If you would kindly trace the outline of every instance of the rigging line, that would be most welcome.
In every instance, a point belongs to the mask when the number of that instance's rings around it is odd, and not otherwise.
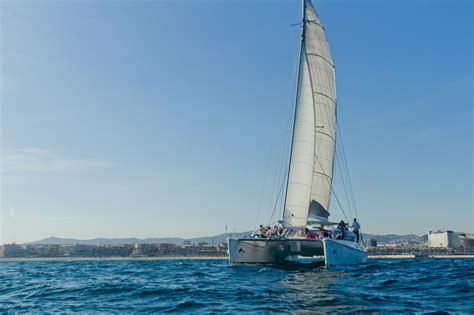
[[[260,215],[262,203],[268,176],[269,174],[271,163],[271,159],[273,151],[273,144],[275,143],[278,131],[278,128],[275,128],[275,130],[271,144],[269,156],[266,171],[262,188],[262,193],[261,193],[258,207],[257,214],[255,222],[255,229],[257,228],[258,224],[258,219]],[[296,53],[293,59],[292,80],[293,81],[295,76],[294,74],[296,71]],[[270,196],[271,200],[273,200],[274,190],[276,190],[276,185],[273,186],[275,186],[273,189],[272,187],[272,192]],[[292,91],[290,89],[290,93],[289,98],[291,98]],[[293,46],[295,45],[293,40]],[[286,136],[285,139],[286,141]]]
[[[272,190],[271,199],[270,203],[271,202],[273,201],[276,194],[277,194],[278,184],[283,173],[284,173],[286,161],[286,153],[288,150],[288,130],[286,127],[283,137],[283,144],[282,149],[279,155],[280,157],[279,162],[277,168],[277,173],[275,173],[274,185]],[[286,126],[287,128],[290,123],[292,106],[289,106],[288,110],[288,114],[287,116],[288,118],[285,124],[285,128]]]
[[[279,181],[279,176],[283,171],[283,164],[284,160],[283,158],[286,147],[286,132],[283,138],[282,152],[278,155],[281,162],[277,161],[276,164],[276,171],[273,177],[273,184],[270,193],[270,197],[269,202],[268,209],[272,209],[272,205],[274,198],[275,194],[277,194],[278,185]],[[293,82],[295,77],[297,57],[296,53],[293,53],[293,58],[291,78],[291,82]],[[288,107],[288,111],[292,110],[291,109],[291,97],[293,93],[293,84],[290,85],[290,90],[288,94]],[[292,36],[291,42],[294,49],[295,47],[295,41]],[[285,122],[285,128],[288,124],[288,122]],[[292,115],[288,114],[287,116],[289,117]],[[295,51],[295,49],[292,50]],[[281,165],[281,167],[278,166]],[[256,225],[257,227],[257,222]]]
[[[349,194],[356,217],[358,217],[358,213],[356,205],[351,181],[348,167],[347,158],[345,154],[344,145],[343,145],[341,128],[337,125],[336,127],[338,132],[337,131],[336,139],[338,135],[339,136],[341,151],[338,150],[338,156],[343,156],[338,159],[342,160],[342,171],[341,169],[342,176],[344,176],[347,178]]]
[[[271,201],[272,203],[269,208],[270,210],[271,208],[271,212],[269,212],[269,216],[267,220],[267,221],[270,225],[272,223],[275,216],[276,210],[277,207],[280,201],[281,195],[281,188],[284,184],[284,179],[282,182],[281,180],[277,182],[280,183],[281,181],[281,184],[277,185],[277,189],[278,188],[276,192],[275,198]],[[279,185],[279,189],[278,187]]]
[[[278,128],[275,128],[275,130],[271,144],[269,156],[263,185],[262,190],[260,197],[255,224],[255,229],[257,228],[258,224],[258,219],[260,215],[262,203],[268,176],[270,172],[271,160],[272,155],[273,151],[273,147],[276,141],[277,136],[278,132]],[[270,197],[270,203],[272,202],[277,186],[277,184],[274,184],[272,190]],[[296,61],[294,61],[293,64],[293,70],[292,79],[293,81],[295,76],[294,73],[296,72],[295,67],[296,69],[296,64],[295,66]],[[285,149],[286,143],[286,136],[285,134],[284,140],[283,149]],[[276,175],[275,173],[275,182],[278,177],[277,173]],[[292,91],[290,91],[289,99],[290,98],[291,98]],[[293,58],[296,59],[296,57]],[[271,203],[270,206],[271,208]]]
[[[341,203],[340,203],[339,199],[336,194],[332,187],[331,182],[330,183],[327,177],[324,177],[328,180],[330,189],[334,196],[341,209],[342,212],[347,222],[349,222],[349,221],[346,215]],[[318,157],[315,154],[316,159],[320,165],[320,166],[324,173],[324,170],[320,161]]]
[[[352,207],[357,217],[357,212],[355,207],[353,194],[351,185],[349,181],[350,180],[349,175],[345,173],[346,169],[342,163],[347,161],[340,155],[342,155],[341,151],[336,146],[336,162],[338,165],[339,170],[341,174],[341,177],[343,185],[344,191],[348,205],[351,216],[354,217],[353,214]],[[341,149],[343,149],[343,144],[342,139],[339,134]],[[339,133],[341,128],[336,125],[337,130],[336,135],[336,139],[337,137],[337,133]],[[345,176],[347,179],[347,190],[346,187],[346,183]],[[352,203],[350,201],[351,199]]]
[[[357,209],[355,195],[353,191],[353,187],[352,182],[350,175],[349,168],[347,160],[347,158],[344,159],[347,175],[349,183],[350,191],[354,206],[357,218],[358,217],[359,217]],[[343,150],[344,155],[345,157],[345,150],[344,152]],[[341,138],[341,142],[342,142],[342,138],[340,137]],[[342,149],[344,150],[344,148]]]
[[[342,160],[341,154],[338,149],[337,144],[336,145],[334,149],[334,158],[335,156],[333,163],[336,164],[339,171],[344,192],[345,199],[347,203],[347,206],[349,210],[349,214],[353,217],[353,207],[351,203],[349,192],[348,184],[346,180],[344,175],[343,168],[341,168],[341,163],[342,165],[341,158]],[[336,178],[336,175],[335,177],[333,173],[333,182]],[[332,181],[331,189],[334,186]],[[327,112],[326,110],[326,114],[327,116]]]
[[[272,143],[268,160],[266,171],[259,202],[255,224],[255,229],[257,228],[263,201],[264,197],[267,180],[269,176],[271,163],[271,159],[273,151],[273,145],[275,142],[276,136],[278,132],[278,128],[275,128],[275,132],[271,143]],[[269,209],[271,209],[271,204],[277,188],[278,186],[278,172],[275,176],[273,187],[271,190],[270,201]],[[292,82],[294,79],[296,70],[296,61],[297,57],[295,52],[293,58],[292,77]],[[290,89],[289,98],[290,100],[293,93],[291,88]],[[284,150],[286,144],[284,141],[283,146]],[[293,39],[293,47],[295,47],[295,42]],[[286,134],[284,140],[286,142]],[[291,104],[291,101],[287,102]],[[279,156],[283,156],[283,152],[282,154]],[[285,126],[288,124],[286,122]],[[277,165],[279,164],[277,161]]]
[[[348,194],[351,201],[352,206],[354,209],[355,216],[353,217],[358,217],[357,209],[356,207],[355,200],[353,192],[352,187],[350,180],[350,177],[347,171],[347,162],[344,157],[343,155],[340,159],[343,161],[339,164],[343,163],[342,166],[342,171],[341,169],[342,176],[346,175],[345,176],[347,180],[348,190]],[[341,141],[341,150],[342,152],[343,147],[342,140]],[[344,154],[341,152],[340,155]]]
[[[278,194],[278,190],[279,184],[281,181],[282,176],[284,176],[285,154],[286,151],[287,153],[288,145],[287,140],[287,136],[286,131],[283,137],[283,144],[282,149],[279,155],[280,157],[278,165],[276,166],[276,170],[273,182],[273,186],[272,191],[269,207],[267,208],[272,209],[273,202],[277,196]]]
[[[283,148],[281,155],[281,161],[278,174],[280,174],[281,175],[276,178],[275,183],[276,183],[274,192],[272,194],[272,202],[274,199],[278,203],[280,196],[277,189],[278,189],[278,183],[279,183],[283,181],[284,183],[286,175],[285,168],[286,160],[284,157],[286,151],[287,153],[288,147],[288,137],[286,133],[285,135],[285,140]],[[270,204],[270,209],[272,208]]]
[[[354,217],[351,205],[349,198],[348,190],[346,187],[346,182],[344,178],[344,175],[341,168],[341,163],[339,158],[337,154],[336,156],[336,163],[338,166],[339,171],[341,176],[341,179],[344,191],[344,195],[348,206],[351,217]]]
[[[265,189],[269,171],[270,167],[272,154],[273,150],[273,144],[275,140],[276,136],[276,129],[270,146],[270,150],[269,154],[268,159],[264,180],[262,187],[262,191],[261,193],[257,211],[257,214],[255,222],[254,229],[256,229],[257,228],[258,220],[260,212],[264,193],[265,193]]]
[[[339,126],[338,131],[339,129],[338,135],[339,133],[339,138],[341,143],[341,147],[344,159],[345,167],[346,167],[347,175],[349,183],[349,186],[354,207],[356,216],[358,217],[358,213],[356,205],[355,198],[352,187],[352,184],[350,176],[348,164],[345,152],[343,143],[342,136],[341,128]]]
[[[277,171],[274,178],[272,192],[270,196],[270,200],[269,209],[272,209],[272,203],[275,197],[278,193],[278,184],[281,180],[280,177],[284,173],[286,161],[286,154],[288,146],[288,136],[287,131],[289,124],[290,126],[292,116],[291,113],[293,109],[293,104],[292,100],[295,92],[295,85],[291,83],[290,90],[288,96],[287,119],[285,125],[285,132],[283,136],[283,144],[281,153],[279,155],[280,159],[280,163],[277,162]],[[298,58],[297,47],[295,38],[296,36],[292,35],[293,57],[293,63],[291,81],[292,83],[296,81],[296,77],[298,72]],[[278,197],[276,200],[278,201]]]
[[[270,223],[272,222],[274,217],[275,211],[277,207],[278,201],[280,198],[283,187],[284,187],[285,179],[282,182],[279,190],[278,197],[275,202],[272,213],[270,217]],[[289,165],[287,169],[288,170],[285,173],[284,179],[286,177],[286,173],[288,173],[289,169]]]

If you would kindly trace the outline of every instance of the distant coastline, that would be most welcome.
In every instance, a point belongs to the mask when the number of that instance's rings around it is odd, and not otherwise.
[[[244,232],[239,232],[227,233],[211,236],[191,238],[171,237],[138,238],[134,237],[126,238],[96,238],[83,240],[79,239],[55,237],[53,236],[40,240],[28,242],[18,245],[74,245],[78,244],[83,245],[113,245],[136,244],[172,244],[176,245],[187,244],[201,244],[199,243],[213,244],[226,243],[228,237],[238,238],[250,235],[252,231],[246,231]],[[421,236],[413,234],[397,235],[399,234],[389,234],[381,235],[362,233],[362,238],[365,240],[376,240],[378,244],[418,244],[426,242],[428,239],[426,234]]]
[[[12,258],[0,257],[0,262],[15,261],[142,261],[165,260],[226,260],[229,258],[225,256],[162,256],[160,257],[16,257]]]
[[[1,257],[0,262],[16,262],[39,261],[71,261],[69,262],[78,261],[151,261],[174,260],[227,260],[228,256],[164,256],[160,257],[21,257],[9,258]],[[417,258],[416,255],[410,254],[402,254],[400,255],[369,255],[369,259],[410,259]],[[441,259],[446,258],[474,259],[474,255],[430,255],[418,258],[432,258]]]
[[[39,241],[23,244],[10,244],[0,245],[0,259],[10,261],[14,259],[19,261],[46,260],[76,261],[85,260],[161,260],[192,259],[228,259],[227,237],[238,237],[242,235],[248,235],[248,231],[243,233],[229,233],[207,237],[203,237],[191,239],[171,238],[163,238],[143,239],[133,238],[109,239],[103,238],[88,240],[65,239],[53,237]],[[466,258],[474,258],[474,238],[467,238],[466,235],[455,244],[452,237],[450,244],[446,243],[451,232],[434,233],[437,246],[431,246],[427,236],[385,234],[377,235],[363,234],[363,241],[368,251],[369,257],[380,258],[422,258],[426,257],[443,258],[449,257]]]

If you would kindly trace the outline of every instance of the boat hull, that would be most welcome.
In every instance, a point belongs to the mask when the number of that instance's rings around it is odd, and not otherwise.
[[[242,239],[228,239],[228,245],[229,261],[230,265],[241,264],[270,263],[276,263],[284,261],[295,256],[306,256],[304,257],[320,256],[324,255],[323,241],[319,239],[266,239],[244,238]]]
[[[359,244],[351,241],[343,240],[324,239],[323,241],[325,257],[325,263],[327,268],[338,266],[346,266],[355,265],[367,262],[368,254],[365,248]]]

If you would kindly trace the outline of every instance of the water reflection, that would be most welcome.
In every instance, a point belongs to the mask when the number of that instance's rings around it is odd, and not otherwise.
[[[341,290],[341,286],[343,281],[343,276],[349,272],[345,270],[333,271],[329,271],[325,269],[323,261],[307,261],[303,263],[299,262],[288,262],[284,264],[272,265],[237,266],[232,268],[235,276],[246,282],[245,285],[249,285],[255,288],[260,288],[261,292],[265,293],[265,302],[270,303],[282,312],[289,311],[311,311],[328,312],[336,310],[339,311],[350,311],[346,300],[341,292],[347,292],[347,289]]]

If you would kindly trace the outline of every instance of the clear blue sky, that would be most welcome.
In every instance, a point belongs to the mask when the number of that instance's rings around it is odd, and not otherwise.
[[[300,1],[0,1],[1,79],[1,242],[24,242],[51,236],[80,238],[111,237],[207,236],[224,232],[227,222],[229,230],[246,231],[254,226],[271,149],[272,155],[259,218],[269,218],[272,192],[277,182],[295,82],[292,77],[299,29],[290,25],[300,21]],[[473,232],[473,93],[473,5],[471,1],[313,1],[326,27],[336,67],[338,94],[338,114],[362,228],[369,233],[424,233],[432,228]],[[342,218],[335,206],[332,219]],[[336,177],[336,192],[343,193]]]

